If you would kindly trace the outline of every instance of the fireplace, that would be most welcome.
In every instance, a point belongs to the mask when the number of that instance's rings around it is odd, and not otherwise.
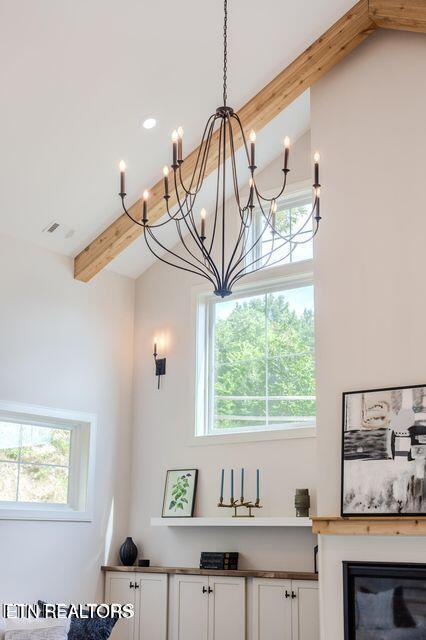
[[[344,608],[345,640],[426,640],[426,564],[407,564],[343,562],[344,582]]]

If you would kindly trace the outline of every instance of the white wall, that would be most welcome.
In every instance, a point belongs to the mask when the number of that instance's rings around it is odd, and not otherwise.
[[[340,489],[341,393],[347,390],[425,383],[426,340],[425,333],[426,298],[423,294],[424,259],[426,230],[425,193],[425,166],[426,132],[425,122],[426,84],[425,78],[426,40],[425,35],[379,31],[312,88],[311,95],[312,142],[322,153],[323,222],[316,246],[316,302],[318,373],[318,506],[320,515],[339,515]],[[323,604],[323,639],[338,640],[343,638],[341,560],[370,559],[426,562],[425,547],[415,540],[357,538],[353,539],[330,538],[322,542],[321,577]]]
[[[88,285],[73,280],[72,260],[0,235],[0,396],[2,400],[42,405],[98,414],[98,426],[94,520],[89,523],[68,523],[0,520],[0,602],[32,602],[40,597],[65,602],[86,602],[102,596],[100,567],[105,561],[111,536],[110,562],[116,562],[119,543],[127,533],[129,475],[128,464],[131,425],[134,299],[134,283],[126,278],[105,272]]]
[[[131,532],[142,545],[145,554],[153,563],[197,567],[201,550],[238,550],[241,554],[240,567],[312,570],[314,538],[309,530],[237,529],[156,529],[149,526],[149,517],[161,515],[165,473],[168,468],[194,467],[199,469],[197,516],[225,515],[216,508],[219,491],[220,468],[245,468],[254,493],[254,474],[257,467],[261,469],[264,508],[261,515],[294,515],[294,492],[296,487],[308,487],[313,495],[313,509],[315,509],[315,438],[236,444],[190,446],[189,441],[194,429],[193,384],[193,349],[195,337],[192,327],[191,297],[194,284],[199,286],[199,279],[156,263],[138,279],[136,292],[135,357],[134,455],[132,479]],[[294,182],[310,178],[310,139],[307,133],[292,151],[292,175]],[[167,374],[161,382],[161,390],[157,392],[152,353],[153,337],[162,333],[168,337],[167,358]],[[282,158],[259,177],[259,182],[264,189],[276,186],[281,177]]]

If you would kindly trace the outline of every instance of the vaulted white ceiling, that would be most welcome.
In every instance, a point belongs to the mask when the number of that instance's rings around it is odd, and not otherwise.
[[[185,147],[188,151],[196,146],[207,117],[221,102],[222,0],[155,1],[151,0],[0,0],[0,128],[1,152],[0,231],[72,257],[119,215],[117,164],[122,157],[128,162],[128,197],[133,200],[160,178],[162,165],[170,161],[170,131],[181,124],[185,130]],[[279,72],[354,4],[351,0],[229,0],[229,103],[238,108]],[[298,137],[309,122],[309,101],[305,96],[273,122],[258,139],[264,164],[278,154],[284,133]],[[151,263],[141,243],[137,242],[112,263],[111,268],[134,278]],[[149,116],[157,117],[159,125],[149,132],[140,125]],[[42,230],[54,220],[64,227],[52,236]]]

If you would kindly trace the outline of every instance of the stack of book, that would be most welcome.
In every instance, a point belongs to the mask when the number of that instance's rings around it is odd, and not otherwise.
[[[223,569],[238,570],[238,552],[201,552],[200,567],[202,569],[225,570]]]

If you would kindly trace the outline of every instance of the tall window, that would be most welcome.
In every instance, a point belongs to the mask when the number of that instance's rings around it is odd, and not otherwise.
[[[0,517],[29,517],[37,513],[39,517],[50,515],[57,519],[88,519],[89,490],[93,453],[90,445],[93,440],[90,417],[87,421],[69,419],[69,413],[64,420],[56,416],[36,415],[32,413],[5,411],[0,408]]]
[[[313,427],[316,413],[314,362],[314,316],[313,287],[311,283],[305,282],[297,286],[264,288],[224,301],[208,300],[207,305],[207,324],[206,395],[202,419],[203,425],[200,435],[212,435]]]
[[[307,222],[304,228],[307,242],[293,248],[293,252],[287,256],[288,248],[280,257],[279,270],[275,272],[270,285],[254,274],[252,287],[235,291],[229,299],[222,300],[212,295],[200,296],[199,301],[197,344],[197,395],[196,436],[207,436],[279,431],[308,436],[307,428],[315,427],[316,406],[315,385],[314,296],[312,273],[312,260],[313,250],[309,217],[312,205],[311,189],[301,188],[278,201],[277,220],[281,233],[290,234]],[[250,261],[267,255],[273,238],[266,231],[256,250]],[[257,214],[259,228],[262,223],[260,210]]]

